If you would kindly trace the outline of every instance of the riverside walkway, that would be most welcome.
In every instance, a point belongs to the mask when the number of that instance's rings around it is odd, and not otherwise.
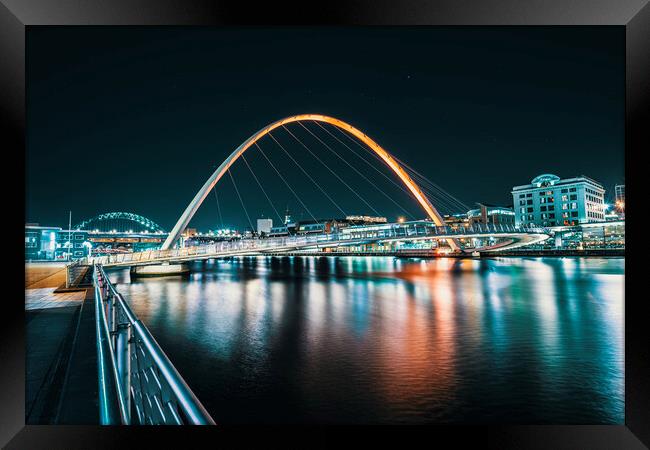
[[[97,399],[97,364],[95,351],[94,306],[93,290],[82,287],[58,290],[66,284],[65,265],[57,264],[26,264],[25,315],[26,342],[25,407],[25,424],[98,424]],[[81,278],[78,285],[90,280]]]

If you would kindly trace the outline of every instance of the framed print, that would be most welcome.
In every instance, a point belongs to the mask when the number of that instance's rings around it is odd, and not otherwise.
[[[7,174],[24,174],[24,184],[9,182],[5,196],[18,204],[6,212],[24,211],[24,270],[7,281],[19,291],[7,296],[2,343],[2,444],[9,448],[110,448],[160,438],[165,446],[182,446],[194,439],[282,439],[296,432],[328,441],[343,431],[399,442],[411,431],[455,444],[504,448],[648,448],[648,335],[641,292],[642,256],[641,156],[647,147],[648,42],[649,6],[640,0],[611,3],[513,2],[366,2],[255,6],[224,2],[4,2],[0,10],[2,108]],[[23,199],[11,191],[24,185]]]

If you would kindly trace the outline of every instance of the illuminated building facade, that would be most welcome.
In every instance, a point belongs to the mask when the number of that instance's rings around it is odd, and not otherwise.
[[[516,224],[523,226],[570,226],[584,223],[605,221],[605,207],[604,198],[605,190],[601,184],[585,176],[563,179],[553,174],[543,174],[533,179],[530,184],[512,187],[512,192]]]
[[[515,225],[515,214],[512,208],[492,205],[482,204],[479,203],[480,208],[471,210],[467,212],[468,225],[471,226],[475,224],[492,224]]]
[[[457,229],[463,227],[469,227],[469,221],[468,217],[466,213],[458,213],[456,214],[447,214],[443,215],[443,218],[445,225],[450,227],[453,229]]]
[[[25,260],[53,260],[55,256],[57,240],[57,233],[63,230],[59,227],[52,227],[40,226],[37,224],[27,224],[25,227]]]
[[[268,218],[263,218],[261,219],[257,219],[257,233],[260,234],[264,233],[264,234],[268,235],[273,227],[273,223],[272,219]]]
[[[88,255],[91,244],[88,239],[88,232],[77,230],[64,230],[60,227],[42,226],[35,224],[26,224],[25,229],[25,260],[64,260],[81,258]]]
[[[616,211],[624,218],[625,208],[625,185],[615,185],[615,207]]]

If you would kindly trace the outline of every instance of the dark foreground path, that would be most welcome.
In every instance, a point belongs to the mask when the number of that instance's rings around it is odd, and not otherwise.
[[[84,300],[75,305],[25,310],[26,330],[26,424],[98,424],[97,387],[97,368],[94,317],[94,299],[90,288],[86,293]]]

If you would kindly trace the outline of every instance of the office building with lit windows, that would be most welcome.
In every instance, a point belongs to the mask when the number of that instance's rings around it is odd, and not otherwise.
[[[512,192],[516,224],[520,226],[568,226],[584,223],[605,221],[605,207],[604,198],[605,190],[601,184],[585,176],[563,179],[553,174],[543,174],[534,178],[530,184],[512,187]]]

